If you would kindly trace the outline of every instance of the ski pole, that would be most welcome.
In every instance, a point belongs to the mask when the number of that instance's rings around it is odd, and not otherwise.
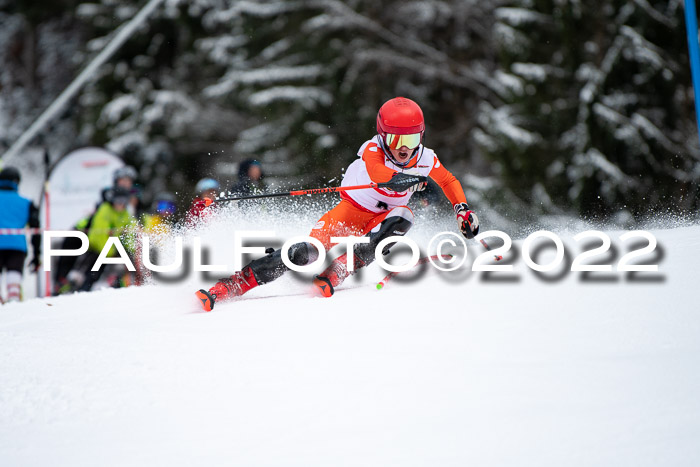
[[[284,192],[261,194],[229,197],[212,199],[208,198],[204,199],[206,207],[215,202],[223,202],[253,199],[287,196],[292,196],[316,194],[341,192],[353,190],[373,188],[386,188],[395,186],[395,182],[377,183],[373,182],[365,185],[345,186],[307,189],[303,190],[295,190]],[[419,178],[424,179],[427,177],[418,177]]]
[[[491,251],[493,249],[482,239],[481,238],[480,242],[484,247],[487,251]],[[499,261],[503,259],[504,258],[500,255],[494,255],[496,261]]]
[[[444,259],[449,259],[454,256],[450,254],[444,254],[442,255],[433,255],[429,257],[423,257],[417,261],[416,266],[426,263],[430,261],[434,261],[440,258],[440,257]],[[377,290],[380,290],[386,286],[389,281],[399,273],[397,270],[388,274],[379,282],[375,286]]]
[[[339,192],[359,189],[374,188],[381,187],[382,184],[373,183],[363,185],[340,187],[314,188],[315,189],[295,190],[284,192],[250,195],[238,196],[212,199],[208,198],[205,198],[205,204],[208,206],[215,202],[223,202],[253,199],[287,196],[292,196]]]

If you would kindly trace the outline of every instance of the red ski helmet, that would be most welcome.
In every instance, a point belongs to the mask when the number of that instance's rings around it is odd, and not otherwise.
[[[425,127],[423,113],[419,105],[415,102],[409,99],[402,97],[397,97],[388,101],[381,106],[377,115],[377,131],[381,137],[386,146],[392,149],[396,149],[405,146],[413,150],[417,149],[423,138]]]

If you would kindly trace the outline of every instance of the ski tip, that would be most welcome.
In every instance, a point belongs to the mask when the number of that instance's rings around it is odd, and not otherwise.
[[[214,302],[214,298],[206,291],[201,289],[194,294],[200,302],[204,311],[208,312],[213,310]]]
[[[313,280],[314,292],[315,295],[323,297],[331,297],[334,293],[334,289],[329,279],[318,275],[316,275]]]
[[[384,286],[385,284],[382,282],[380,282],[376,284],[376,288],[377,290],[381,290]]]

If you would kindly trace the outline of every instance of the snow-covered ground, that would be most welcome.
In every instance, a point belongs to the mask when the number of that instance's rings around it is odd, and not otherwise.
[[[562,274],[553,281],[538,277],[518,259],[508,281],[468,271],[471,260],[457,273],[439,273],[431,269],[414,281],[393,280],[380,292],[373,285],[383,274],[376,265],[329,300],[288,293],[303,291],[303,284],[289,276],[253,292],[250,299],[218,305],[212,313],[200,312],[192,292],[206,283],[197,278],[178,285],[157,285],[35,300],[0,307],[0,466],[238,465],[243,466],[695,466],[700,465],[700,307],[696,270],[700,260],[700,226],[651,231],[659,241],[659,255],[647,255],[639,260],[659,263],[659,273],[640,273],[636,281],[619,272],[582,280],[581,273]],[[577,254],[574,232],[559,232],[573,254]],[[608,232],[621,253],[620,232]],[[415,237],[424,239],[428,226]],[[548,249],[539,260],[547,263]]]

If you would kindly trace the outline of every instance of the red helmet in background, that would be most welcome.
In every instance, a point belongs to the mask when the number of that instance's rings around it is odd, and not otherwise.
[[[396,97],[383,104],[377,115],[377,131],[388,148],[395,149],[405,146],[413,150],[417,149],[422,141],[425,129],[423,113],[419,105],[413,101],[409,99],[401,97]]]

